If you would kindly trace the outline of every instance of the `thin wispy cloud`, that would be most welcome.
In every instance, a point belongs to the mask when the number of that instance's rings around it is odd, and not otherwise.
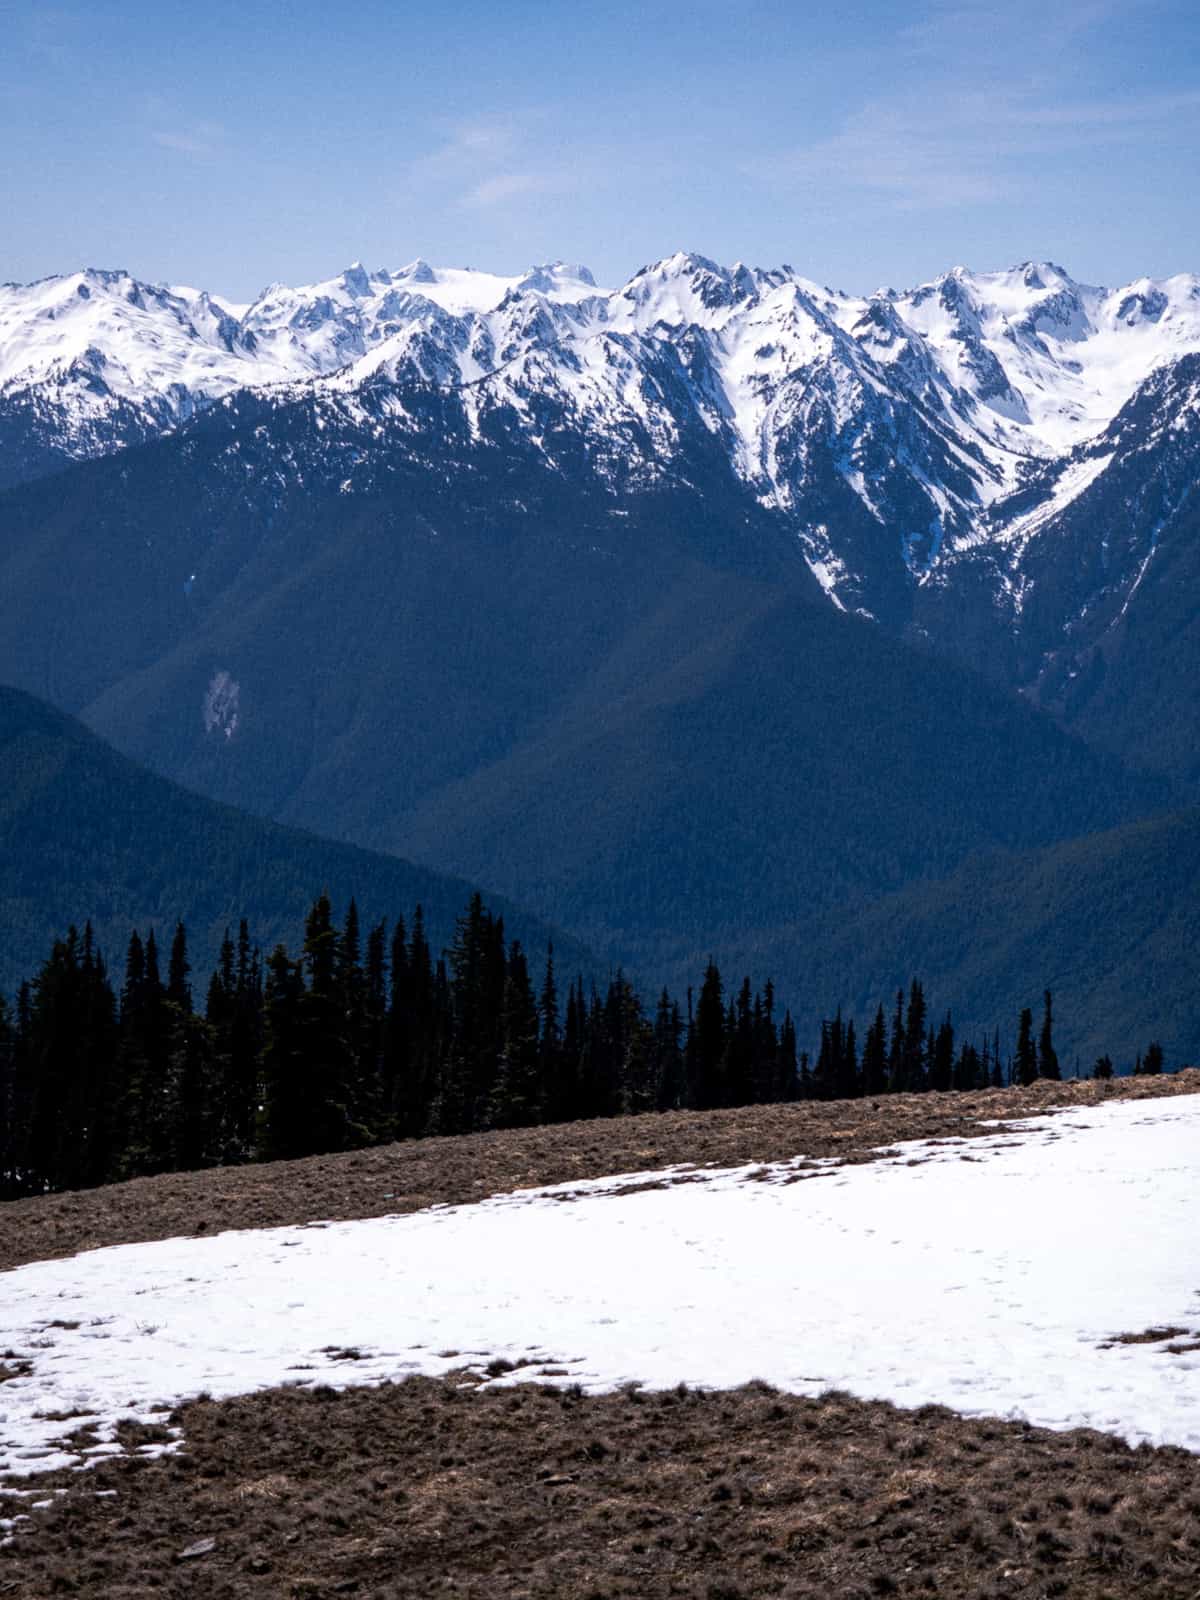
[[[470,208],[486,208],[502,204],[523,197],[546,192],[554,187],[554,181],[547,177],[528,173],[502,173],[483,180],[462,196],[461,205]]]
[[[897,43],[922,61],[920,92],[907,87],[854,107],[830,135],[748,164],[746,169],[768,184],[812,191],[834,187],[844,194],[857,192],[898,212],[1016,202],[1041,180],[1039,162],[1051,170],[1066,157],[1134,145],[1185,125],[1200,125],[1200,91],[1165,91],[1114,95],[1097,91],[1087,74],[1086,37],[1129,10],[1110,0],[1080,0],[1057,9],[1034,4],[1034,0],[952,0],[931,6],[924,17],[900,30]],[[1145,11],[1156,9],[1156,0],[1145,0]]]
[[[1053,6],[1042,0],[935,0],[922,16],[900,28],[897,38],[902,46],[928,60],[942,58],[959,52],[980,71],[997,51],[1010,45],[1019,49],[1030,66],[1063,49],[1074,45],[1084,36],[1118,16],[1159,9],[1157,0],[1060,0]]]
[[[543,114],[530,112],[520,119],[504,117],[463,122],[443,131],[441,143],[409,163],[405,175],[409,190],[427,196],[438,195],[444,204],[460,210],[482,211],[563,190],[565,171],[540,148],[537,133]]]
[[[207,158],[220,153],[226,141],[225,129],[218,123],[202,122],[190,126],[156,129],[150,134],[153,142],[163,148],[197,158]]]

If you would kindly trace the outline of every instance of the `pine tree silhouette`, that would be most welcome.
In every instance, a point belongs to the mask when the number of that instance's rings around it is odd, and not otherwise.
[[[1058,1060],[1053,1044],[1052,995],[1047,989],[1044,993],[1044,1016],[1038,1044],[1038,1075],[1044,1079],[1059,1080],[1061,1076]]]

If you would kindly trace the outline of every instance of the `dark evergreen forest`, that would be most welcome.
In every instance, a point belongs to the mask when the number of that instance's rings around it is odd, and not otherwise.
[[[325,894],[311,906],[299,956],[278,944],[264,960],[242,919],[236,938],[228,934],[199,1004],[182,922],[163,953],[153,931],[130,934],[119,993],[88,925],[56,942],[36,978],[22,985],[12,1009],[0,999],[0,1198],[85,1187],[142,1175],[340,1151],[400,1139],[667,1110],[998,1087],[1060,1077],[1048,991],[1037,1031],[1031,1007],[1021,1011],[1012,1057],[1003,1055],[1000,1035],[959,1043],[949,1014],[934,1018],[918,979],[876,1010],[863,1035],[840,1012],[822,1024],[814,1050],[799,1050],[791,1012],[780,1010],[772,983],[727,989],[713,961],[682,1004],[664,989],[649,1007],[619,970],[602,989],[571,975],[562,989],[551,946],[535,974],[521,946],[476,893],[440,955],[431,949],[420,906],[409,919],[362,929],[353,900],[338,927]],[[1152,1042],[1133,1070],[1161,1073],[1164,1052]],[[1107,1055],[1092,1068],[1098,1077],[1114,1075]]]

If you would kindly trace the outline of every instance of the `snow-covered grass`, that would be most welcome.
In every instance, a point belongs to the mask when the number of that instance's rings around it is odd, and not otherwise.
[[[21,1268],[0,1278],[0,1362],[31,1369],[0,1384],[0,1473],[35,1473],[79,1459],[56,1441],[91,1424],[98,1448],[111,1448],[120,1418],[163,1421],[162,1410],[202,1391],[220,1397],[286,1383],[353,1384],[503,1361],[522,1364],[493,1382],[534,1378],[604,1390],[621,1384],[730,1386],[757,1377],[799,1394],[837,1388],[910,1406],[939,1401],[967,1415],[993,1414],[1060,1428],[1082,1425],[1200,1451],[1200,1351],[1168,1349],[1200,1336],[1200,1096],[1082,1108],[1000,1127],[988,1138],[898,1147],[896,1155],[862,1166],[810,1163],[635,1175],[517,1193],[476,1204],[397,1217],[123,1246]],[[1116,1335],[1168,1328],[1183,1331],[1149,1343],[1113,1344]]]

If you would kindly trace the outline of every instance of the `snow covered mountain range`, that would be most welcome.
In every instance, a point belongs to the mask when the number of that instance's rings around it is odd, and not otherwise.
[[[1055,614],[1024,658],[999,673],[1027,683],[1052,674],[1056,642],[1081,629],[1093,640],[1125,612],[1155,555],[1163,528],[1190,498],[1200,443],[1200,277],[1138,280],[1117,290],[1076,283],[1061,267],[1031,262],[1001,273],[954,268],[931,284],[859,298],[818,286],[789,268],[724,267],[696,254],[677,254],[603,290],[584,267],[557,262],[507,277],[416,262],[396,272],[353,266],[331,281],[293,289],[277,283],[242,306],[195,288],[150,286],[122,272],[82,272],[0,290],[0,485],[41,475],[67,460],[104,454],[184,425],[197,412],[250,387],[283,401],[305,398],[321,415],[320,427],[399,430],[414,449],[429,426],[430,390],[452,397],[456,417],[471,440],[489,440],[499,427],[556,472],[587,470],[628,493],[682,471],[683,440],[705,435],[764,510],[775,514],[833,604],[945,644],[946,609],[981,593],[1020,657],[1025,615],[1052,570]],[[1118,507],[1109,493],[1139,463]]]
[[[1046,931],[1039,893],[1020,883],[1034,979],[1093,1015],[1093,924],[1143,927],[1146,885],[1184,882],[1174,833],[1087,844],[1200,794],[1200,279],[1091,289],[1048,264],[981,276],[958,269],[922,289],[852,299],[798,277],[679,255],[642,270],[617,291],[560,262],[512,278],[426,266],[345,274],[304,290],[274,286],[250,306],[95,272],[0,291],[0,679],[69,711],[132,759],[218,801],[485,883],[629,968],[685,985],[716,939],[738,971],[769,971],[789,995],[837,993],[813,968],[828,948],[878,951],[893,925],[914,930],[897,965],[872,966],[847,1004],[958,960],[945,935],[959,906],[1011,901],[1007,866],[970,866],[983,851],[1025,853],[1023,871],[1078,909]],[[977,1014],[1013,1008],[1011,947],[1002,939]],[[1112,864],[1131,852],[1146,866],[1117,905]],[[856,933],[867,905],[882,907],[865,944]],[[1044,975],[1043,947],[1063,958]]]

